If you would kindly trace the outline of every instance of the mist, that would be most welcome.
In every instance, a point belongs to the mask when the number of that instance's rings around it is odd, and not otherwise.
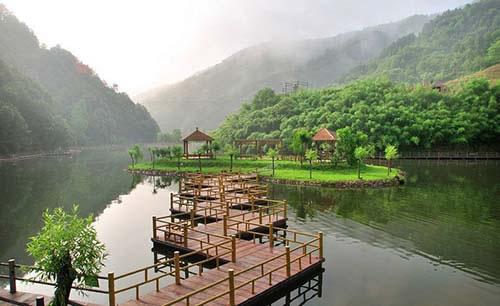
[[[276,40],[291,40],[326,37],[379,24],[398,20],[414,14],[432,14],[463,5],[472,1],[462,0],[449,0],[439,1],[423,0],[405,1],[391,0],[369,1],[310,1],[302,0],[282,1],[233,1],[227,0],[205,1],[151,1],[138,3],[134,1],[67,1],[57,0],[35,1],[3,0],[4,4],[22,21],[35,31],[41,42],[49,46],[59,45],[69,50],[99,73],[100,77],[110,84],[118,83],[120,91],[124,91],[133,96],[161,85],[178,82],[198,71],[214,65],[237,51],[255,44]]]

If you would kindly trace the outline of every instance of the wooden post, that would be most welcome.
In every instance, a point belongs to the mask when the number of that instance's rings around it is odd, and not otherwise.
[[[115,281],[114,272],[109,272],[108,275],[108,292],[109,302],[109,306],[115,306],[116,302],[115,301]]]
[[[190,212],[190,218],[191,224],[191,228],[194,228],[195,226],[194,218],[195,214],[195,211],[192,209]]]
[[[223,235],[226,236],[227,236],[227,231],[228,221],[227,217],[228,219],[227,215],[224,215],[223,218]]]
[[[14,259],[10,259],[8,262],[9,273],[9,277],[10,293],[16,293],[17,290],[16,285],[16,280],[15,265],[15,261]]]
[[[284,218],[287,219],[287,215],[288,205],[287,200],[284,200]]]
[[[232,262],[236,262],[236,239],[235,235],[231,235],[231,239],[232,255]]]
[[[43,296],[40,296],[36,297],[36,306],[44,306],[44,298]]]
[[[181,226],[183,227],[182,230],[182,240],[183,240],[182,242],[185,248],[187,248],[187,234],[188,228],[187,223],[185,223]]]
[[[261,225],[263,221],[262,214],[262,207],[259,207],[259,222]]]
[[[234,276],[234,269],[228,269],[229,281],[229,305],[234,306],[236,305],[235,302]]]
[[[170,196],[170,209],[173,210],[173,202],[174,204],[173,199],[173,194],[171,191]],[[179,183],[180,185],[180,182]]]
[[[274,238],[273,223],[269,223],[269,244],[272,249],[274,246]]]
[[[157,217],[155,216],[152,217],[153,231],[153,239],[157,239],[157,230],[156,232],[157,224]]]
[[[285,246],[286,254],[286,273],[287,277],[290,277],[291,275],[291,267],[290,250],[290,246],[286,245],[288,246]]]
[[[180,285],[181,284],[180,277],[180,264],[179,251],[174,251],[174,256],[175,274],[175,281],[176,285]]]
[[[321,232],[318,232],[319,244],[319,255],[320,259],[321,259],[325,258],[323,256],[323,232],[319,231]]]

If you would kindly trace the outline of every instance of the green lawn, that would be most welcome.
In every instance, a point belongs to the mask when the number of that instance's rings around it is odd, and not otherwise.
[[[329,163],[313,163],[312,179],[309,178],[309,164],[305,162],[302,167],[299,162],[275,160],[275,177],[281,179],[309,180],[327,182],[344,181],[357,180],[357,168],[349,166],[344,163],[339,164],[336,168]],[[260,159],[252,160],[248,159],[242,160],[238,159],[233,161],[233,171],[246,172],[258,172],[265,176],[271,176],[272,172],[271,159]],[[366,165],[361,168],[361,175],[364,180],[371,180],[386,179],[394,177],[398,170],[394,168],[389,177],[387,174],[387,168],[382,166]],[[202,172],[207,173],[217,173],[223,171],[229,171],[230,167],[230,161],[229,157],[221,156],[216,159],[206,160],[202,159]],[[177,171],[177,160],[164,159],[155,163],[155,169],[167,171]],[[182,159],[180,171],[187,172],[198,172],[198,159],[192,159],[188,160]],[[148,169],[153,169],[152,163],[147,162],[135,164],[135,169],[145,170]],[[133,167],[129,166],[130,170]]]

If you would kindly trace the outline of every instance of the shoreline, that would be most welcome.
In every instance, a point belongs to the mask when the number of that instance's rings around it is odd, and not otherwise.
[[[62,151],[45,152],[37,153],[21,154],[10,156],[0,156],[0,162],[11,162],[15,161],[31,159],[43,157],[64,156],[71,156],[77,154],[78,154],[82,151],[78,149],[70,149]]]
[[[354,180],[324,181],[293,179],[283,179],[275,178],[257,173],[257,174],[262,182],[281,185],[297,186],[316,187],[342,189],[352,189],[375,188],[396,187],[405,184],[406,180],[406,173],[402,171],[398,171],[396,175],[392,178],[383,179],[365,180],[362,179]],[[137,174],[147,176],[157,176],[168,177],[181,176],[185,173],[189,173],[189,171],[177,171],[145,169],[126,169],[124,170],[131,174]]]

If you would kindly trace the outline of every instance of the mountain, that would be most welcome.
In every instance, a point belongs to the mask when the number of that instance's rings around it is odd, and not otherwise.
[[[389,144],[396,145],[402,150],[426,150],[437,147],[461,149],[465,147],[490,146],[497,146],[500,135],[500,105],[498,101],[500,97],[500,85],[483,78],[476,79],[471,78],[455,90],[448,92],[440,92],[429,86],[409,86],[382,79],[369,79],[352,82],[346,86],[307,90],[285,95],[281,94],[277,95],[269,89],[260,90],[252,102],[245,104],[238,113],[228,116],[214,134],[221,143],[231,143],[236,139],[253,139],[282,138],[289,149],[295,132],[301,129],[313,134],[320,128],[325,127],[340,134],[339,130],[343,129],[343,135],[354,135],[365,134],[368,141],[381,151]]]
[[[236,139],[280,138],[289,144],[295,132],[299,129],[315,132],[322,127],[341,131],[348,136],[362,133],[379,151],[389,144],[396,145],[404,150],[427,149],[439,147],[455,148],[489,146],[497,146],[500,138],[500,86],[498,82],[500,57],[500,1],[482,0],[438,16],[427,24],[418,36],[411,34],[396,41],[383,50],[378,57],[352,70],[343,80],[358,79],[343,86],[301,91],[291,94],[275,94],[272,90],[264,88],[258,92],[250,103],[245,103],[238,112],[227,117],[214,134],[222,143],[230,143]],[[438,90],[434,89],[427,81],[436,79],[451,80]]]
[[[462,8],[448,11],[426,24],[418,36],[411,34],[400,39],[384,50],[378,58],[356,68],[344,77],[344,81],[355,80],[361,78],[367,78],[384,75],[393,80],[414,83],[422,81],[442,81],[451,80],[474,72],[500,62],[500,0],[483,0],[469,4]]]
[[[307,40],[270,42],[250,47],[238,52],[214,66],[196,74],[181,82],[156,89],[154,93],[144,93],[142,101],[153,115],[163,130],[180,129],[189,130],[196,126],[206,129],[215,128],[228,114],[237,110],[245,100],[249,100],[260,88],[267,87],[280,90],[283,82],[299,80],[308,82],[315,87],[328,85],[336,82],[342,75],[356,66],[378,56],[383,49],[396,40],[411,33],[417,33],[433,17],[420,15],[407,18],[398,22],[386,24],[328,38]]]
[[[28,78],[24,77],[17,71],[10,67],[0,60],[0,155],[22,151],[45,150],[49,150],[60,147],[64,147],[72,142],[68,127],[64,119],[56,115],[57,111],[57,106],[48,94],[37,84]]]
[[[31,96],[32,100],[37,103],[48,114],[47,118],[58,118],[57,125],[65,126],[70,137],[68,143],[76,145],[95,145],[131,142],[154,141],[159,130],[157,123],[153,120],[144,106],[135,103],[124,93],[117,92],[103,81],[99,77],[92,69],[80,61],[68,51],[58,46],[48,49],[39,43],[37,38],[31,30],[4,7],[0,4],[0,59],[2,63],[2,70],[8,75],[13,75],[15,80],[24,80],[15,82],[18,86],[16,90],[9,89],[12,95],[2,101],[2,106],[7,102],[10,109],[19,107],[17,96],[21,96],[26,92],[35,92],[44,99]],[[28,118],[24,118],[28,126],[29,133],[38,133],[32,129]],[[22,117],[23,111],[18,112]],[[32,149],[38,149],[37,145]]]

